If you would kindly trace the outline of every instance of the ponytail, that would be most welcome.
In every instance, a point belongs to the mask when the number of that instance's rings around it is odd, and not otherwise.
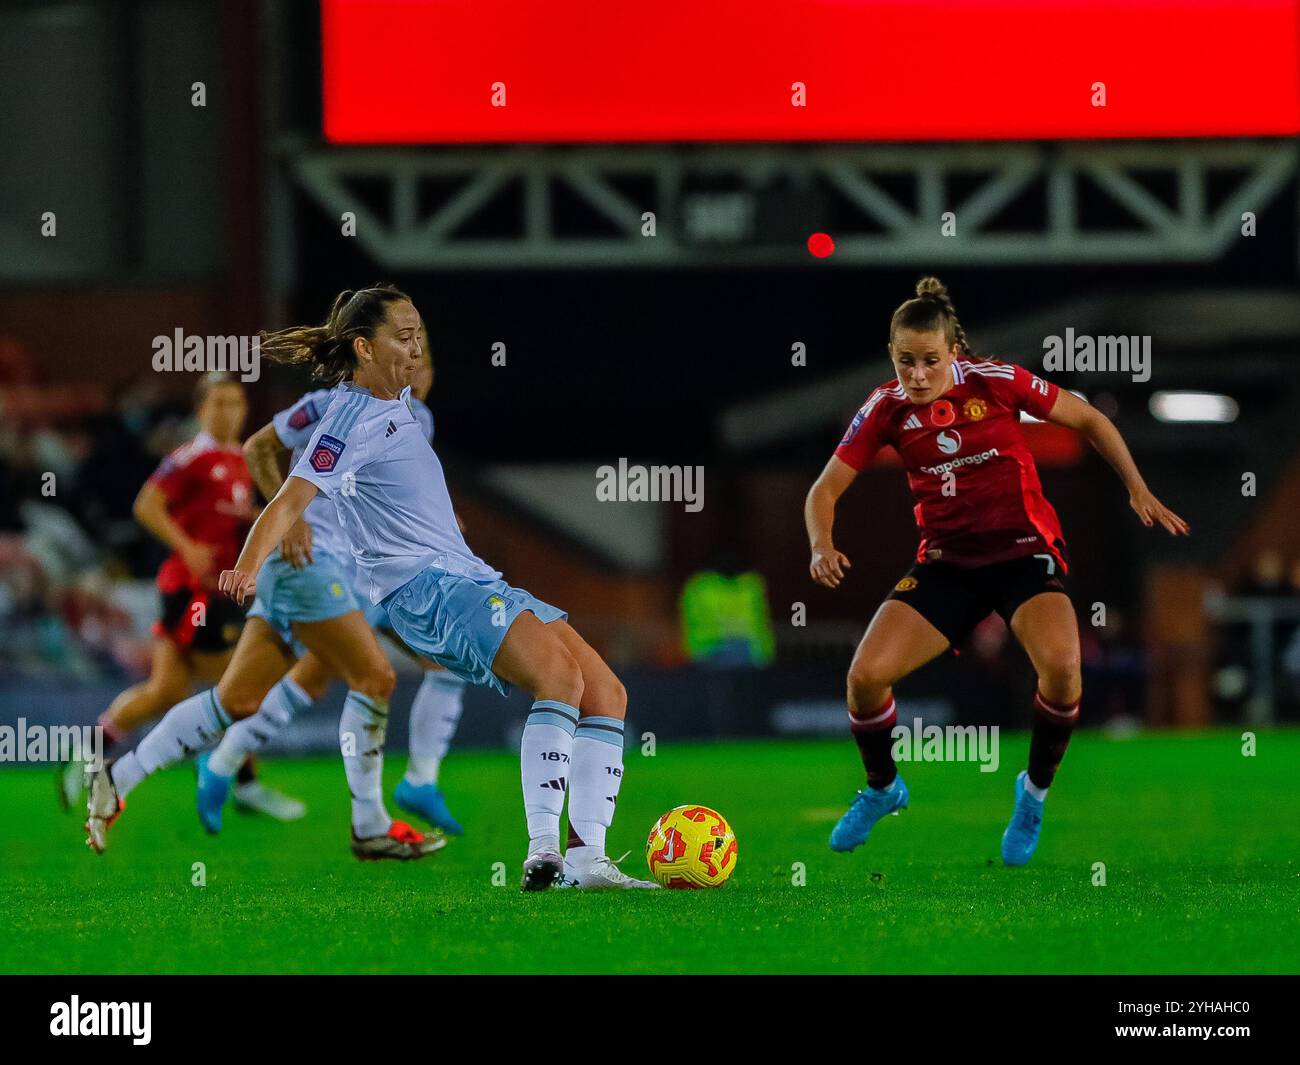
[[[409,297],[392,285],[378,284],[361,290],[346,290],[338,294],[325,321],[318,326],[298,326],[259,334],[261,353],[274,362],[311,365],[313,377],[332,386],[351,377],[357,365],[353,342],[360,337],[372,340],[376,330],[386,319],[388,303],[409,301]]]

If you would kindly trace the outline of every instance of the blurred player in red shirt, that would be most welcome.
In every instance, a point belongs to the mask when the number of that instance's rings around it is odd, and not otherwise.
[[[239,439],[249,410],[241,382],[220,373],[203,377],[196,390],[196,416],[200,426],[199,435],[170,454],[143,486],[132,508],[137,521],[173,550],[160,569],[156,581],[162,600],[161,618],[154,624],[150,677],[121,693],[97,721],[104,728],[104,754],[121,745],[136,729],[160,717],[168,708],[187,697],[196,681],[215,683],[228,664],[244,623],[243,609],[217,591],[216,580],[222,570],[232,567],[257,511],[253,501],[253,486]],[[241,772],[246,805],[286,820],[301,815],[301,804],[267,790],[255,781],[250,758]],[[60,796],[69,807],[78,800],[82,785],[80,764],[70,764],[63,772]]]
[[[908,806],[909,793],[894,764],[892,729],[898,724],[892,685],[967,637],[980,620],[998,611],[1026,651],[1038,676],[1028,769],[1017,777],[1015,810],[1001,842],[1004,864],[1026,865],[1036,848],[1045,798],[1078,719],[1082,692],[1078,625],[1064,582],[1069,562],[1057,515],[1044,496],[1034,463],[1020,430],[1020,412],[1079,431],[1113,467],[1128,489],[1130,504],[1145,526],[1158,522],[1172,535],[1186,535],[1189,526],[1152,496],[1114,424],[1084,401],[1021,367],[997,360],[973,358],[946,288],[932,276],[917,283],[917,296],[898,307],[891,320],[889,350],[897,379],[875,389],[853,419],[840,444],[808,495],[805,510],[813,580],[833,590],[851,564],[832,539],[835,503],[882,446],[893,446],[901,456],[916,503],[914,511],[921,538],[914,564],[878,610],[856,652],[847,675],[850,722],[869,780],[831,834],[831,849],[847,852],[864,842],[877,819]]]

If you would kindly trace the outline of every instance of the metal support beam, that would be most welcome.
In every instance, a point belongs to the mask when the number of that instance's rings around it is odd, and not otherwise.
[[[1145,261],[1156,263],[1213,262],[1240,238],[1242,212],[1262,213],[1296,179],[1300,146],[1293,140],[1255,140],[976,145],[852,146],[803,145],[706,147],[687,146],[328,149],[288,142],[281,146],[282,161],[299,190],[336,219],[346,210],[357,214],[357,239],[380,264],[393,269],[786,266],[814,262],[803,247],[801,222],[777,199],[785,231],[768,233],[752,222],[760,205],[795,188],[818,217],[832,217],[836,251],[823,265],[1065,264]],[[387,209],[376,213],[356,192],[356,182],[387,183]],[[1216,171],[1234,173],[1235,188],[1211,206],[1208,184]],[[560,216],[559,196],[585,204],[586,221]],[[420,211],[422,182],[454,189]],[[656,235],[643,236],[642,215],[654,211]],[[1177,189],[1172,206],[1159,196],[1164,183]],[[953,212],[956,232],[944,234],[942,215]],[[474,235],[475,224],[487,220],[495,236]],[[967,185],[978,183],[963,197],[953,191],[957,178]],[[628,190],[633,187],[650,190],[644,203]],[[1100,213],[1119,222],[1084,221]]]

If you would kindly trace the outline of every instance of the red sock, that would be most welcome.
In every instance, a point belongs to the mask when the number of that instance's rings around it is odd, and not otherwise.
[[[1034,701],[1035,716],[1031,736],[1028,771],[1030,781],[1037,787],[1045,790],[1051,785],[1079,718],[1080,708],[1079,700],[1068,706],[1051,702],[1036,691]]]
[[[898,775],[892,752],[893,741],[892,730],[897,721],[895,701],[892,692],[887,701],[865,719],[859,719],[850,712],[850,727],[867,774],[868,786],[877,789],[887,788]]]

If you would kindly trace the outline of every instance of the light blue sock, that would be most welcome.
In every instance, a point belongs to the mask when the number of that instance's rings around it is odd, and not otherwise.
[[[348,690],[339,724],[340,746],[352,802],[352,830],[359,839],[386,834],[392,822],[383,802],[382,787],[383,752],[388,716],[388,702],[372,699],[358,692]]]
[[[247,755],[256,753],[287,728],[294,716],[309,707],[312,701],[309,696],[294,680],[287,676],[272,688],[263,701],[257,713],[234,723],[228,730],[208,760],[208,770],[228,778],[234,776]]]
[[[173,707],[137,746],[135,750],[115,763],[111,772],[112,781],[119,796],[123,798],[146,777],[187,757],[191,757],[213,743],[232,722],[214,688],[190,697]]]
[[[462,714],[466,682],[452,673],[427,671],[413,701],[410,712],[408,751],[408,767],[404,778],[415,787],[437,783],[440,765],[448,750]]]

